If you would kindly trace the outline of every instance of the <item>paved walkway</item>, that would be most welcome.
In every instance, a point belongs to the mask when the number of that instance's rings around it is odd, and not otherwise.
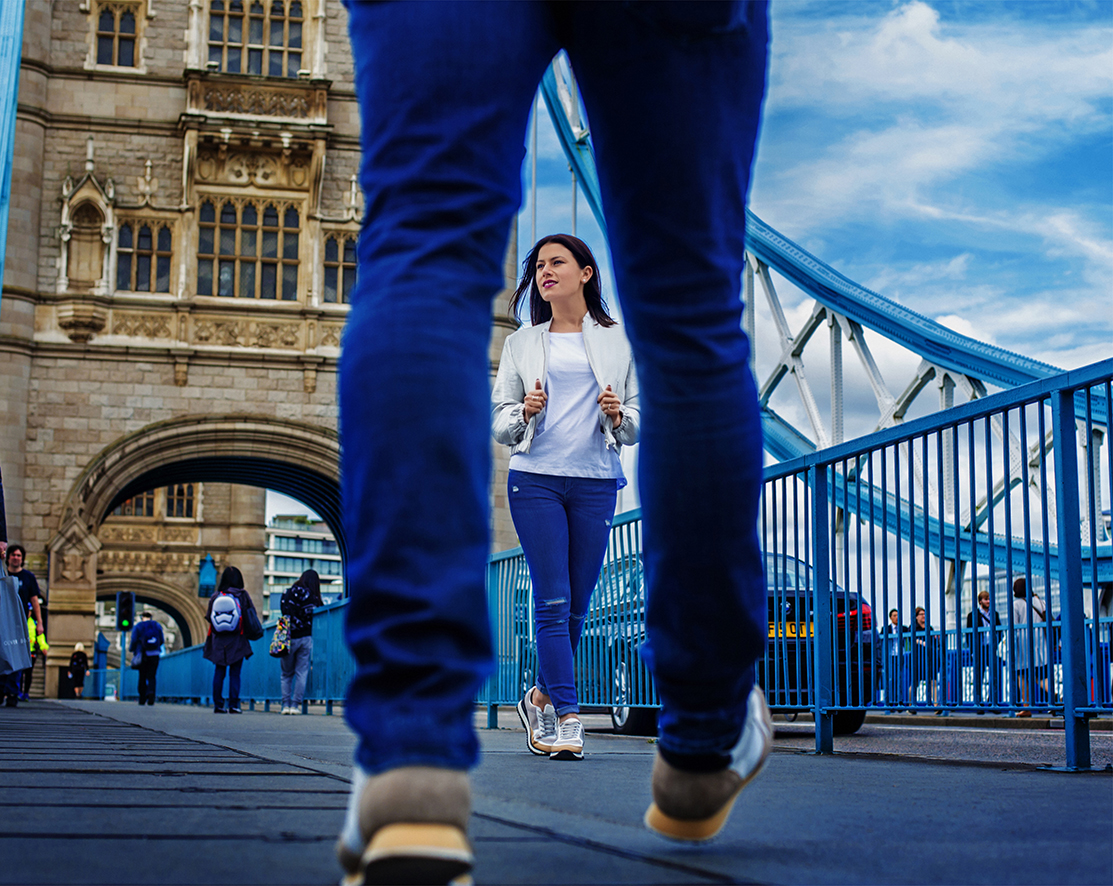
[[[471,834],[479,860],[474,876],[478,884],[803,883],[1113,883],[1113,778],[1107,773],[1061,773],[1018,763],[966,764],[882,755],[841,754],[824,758],[785,746],[774,752],[766,773],[744,792],[720,841],[696,850],[660,841],[641,827],[654,748],[651,741],[590,732],[587,759],[581,763],[557,763],[526,754],[522,730],[509,728],[513,712],[504,712],[501,730],[483,731],[484,761],[475,773]],[[0,884],[300,884],[337,882],[331,847],[343,816],[353,739],[339,716],[286,717],[260,711],[216,717],[208,709],[169,705],[142,708],[132,703],[39,701],[0,711]]]

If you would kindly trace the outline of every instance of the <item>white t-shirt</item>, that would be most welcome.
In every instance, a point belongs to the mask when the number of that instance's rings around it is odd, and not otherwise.
[[[623,478],[622,468],[617,452],[606,447],[606,440],[599,423],[600,408],[597,399],[601,391],[588,361],[582,333],[549,333],[548,369],[546,383],[547,402],[528,453],[517,453],[510,458],[509,469],[549,475],[586,478]]]

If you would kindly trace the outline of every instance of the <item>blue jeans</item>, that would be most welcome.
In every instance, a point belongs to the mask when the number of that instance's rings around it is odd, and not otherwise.
[[[640,468],[649,639],[642,653],[655,674],[661,701],[660,746],[674,754],[725,753],[737,741],[767,630],[766,599],[755,523],[763,457],[760,417],[741,321],[746,197],[765,81],[767,37],[766,4],[648,3],[349,3],[359,100],[366,216],[358,250],[359,269],[341,361],[342,475],[351,595],[345,632],[356,662],[345,713],[360,740],[356,759],[369,773],[420,764],[462,769],[474,765],[479,750],[472,724],[475,694],[492,668],[492,643],[485,594],[489,507],[489,355],[492,298],[503,286],[503,260],[510,227],[521,202],[520,171],[527,120],[537,85],[552,56],[563,46],[571,58],[590,120],[622,312],[638,366],[643,410]]]
[[[228,674],[228,700],[230,706],[238,706],[241,684],[241,670],[244,660],[242,659],[229,666],[221,665],[215,665],[213,684],[214,707],[223,707],[224,703],[223,694],[223,686],[226,670]]]
[[[307,680],[313,653],[313,636],[290,639],[289,652],[280,658],[281,670],[281,704],[283,708],[300,706],[304,698]]]
[[[573,659],[606,550],[617,496],[616,480],[554,476],[510,470],[508,480],[508,499],[512,517],[531,574],[538,661],[537,688],[550,697],[558,716],[580,711],[574,681]]]

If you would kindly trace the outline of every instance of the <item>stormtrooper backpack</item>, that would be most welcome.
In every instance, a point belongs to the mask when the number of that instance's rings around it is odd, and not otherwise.
[[[227,591],[221,591],[213,600],[210,618],[214,632],[235,632],[240,629],[241,617],[241,605],[237,596]]]

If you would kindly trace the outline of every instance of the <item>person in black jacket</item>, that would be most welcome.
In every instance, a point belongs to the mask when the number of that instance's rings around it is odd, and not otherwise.
[[[230,565],[223,570],[216,593],[210,598],[207,613],[209,628],[202,656],[215,664],[213,687],[214,713],[225,713],[223,690],[225,673],[229,672],[228,687],[228,713],[241,714],[239,695],[242,663],[244,659],[253,655],[250,643],[244,634],[244,615],[248,609],[254,610],[254,605],[249,595],[244,589],[245,582],[239,569]],[[225,625],[220,618],[216,624],[213,617],[214,604],[225,594],[233,597],[239,602],[239,617],[232,630],[224,630]]]
[[[281,713],[287,715],[300,715],[313,651],[312,622],[314,607],[322,605],[319,576],[315,570],[309,568],[282,596],[280,604],[282,615],[289,618],[289,652],[280,659],[282,675],[281,680],[282,704]]]
[[[139,665],[138,692],[140,705],[146,704],[154,706],[156,694],[156,674],[164,641],[164,634],[161,625],[154,620],[151,612],[143,611],[139,623],[133,628],[129,648],[132,655],[140,653],[142,657]]]
[[[76,697],[80,699],[83,693],[84,681],[89,669],[88,664],[88,658],[85,652],[83,643],[79,642],[75,644],[74,651],[71,656],[68,668],[68,675]]]
[[[913,623],[908,630],[912,640],[912,678],[909,693],[909,701],[914,714],[919,684],[926,681],[926,691],[925,700],[928,705],[935,705],[938,701],[938,682],[942,661],[940,637],[926,623],[926,613],[923,607],[915,607]]]
[[[967,642],[974,654],[975,694],[974,700],[978,703],[996,703],[1000,701],[1000,666],[997,654],[997,644],[1003,635],[1000,631],[1001,621],[1000,614],[990,608],[990,593],[985,590],[978,592],[978,608],[966,616]],[[989,684],[987,692],[983,693],[983,683],[987,670],[989,674]]]

